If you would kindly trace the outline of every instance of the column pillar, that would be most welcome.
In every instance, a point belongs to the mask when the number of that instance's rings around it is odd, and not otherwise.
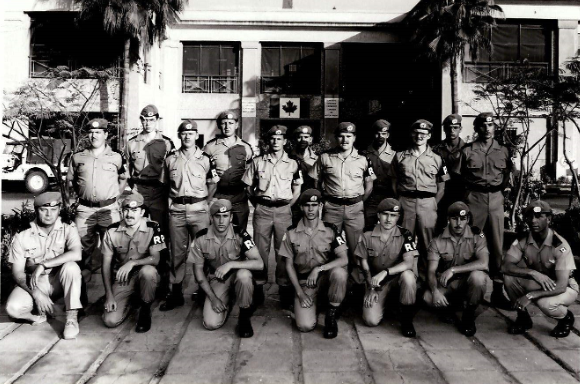
[[[261,61],[261,46],[259,42],[253,42],[243,41],[241,44],[242,53],[241,78],[241,94],[242,100],[240,113],[241,117],[240,134],[242,138],[256,148],[258,142],[260,129],[259,122],[256,112],[260,94],[259,89]]]
[[[159,104],[160,114],[162,118],[161,125],[164,134],[170,137],[177,146],[179,142],[177,135],[177,128],[181,122],[181,105],[180,107],[182,74],[183,70],[182,65],[183,45],[180,41],[168,40],[163,43],[159,63],[160,67],[151,72],[153,76],[159,75],[160,100]]]
[[[324,43],[324,67],[323,90],[324,99],[323,104],[323,114],[324,112],[323,124],[321,128],[321,136],[323,137],[330,138],[334,131],[340,120],[340,111],[338,118],[332,117],[326,117],[326,104],[328,98],[339,98],[339,112],[340,110],[340,90],[341,86],[340,81],[340,63],[341,43],[330,42],[328,43]]]

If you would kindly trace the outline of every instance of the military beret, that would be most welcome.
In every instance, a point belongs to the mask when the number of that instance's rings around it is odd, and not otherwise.
[[[144,204],[144,200],[143,196],[139,193],[137,192],[133,192],[133,193],[125,198],[122,203],[122,208],[135,208],[140,207]]]
[[[178,133],[180,133],[186,131],[197,131],[197,123],[194,121],[189,120],[185,120],[179,125],[178,129]]]
[[[319,190],[315,189],[307,189],[300,195],[299,200],[299,205],[303,205],[309,202],[321,202],[321,193]]]
[[[311,127],[306,125],[301,125],[303,126],[300,126],[294,130],[294,135],[305,134],[313,135],[312,134],[312,129]]]
[[[97,119],[93,119],[88,122],[85,126],[85,130],[100,129],[106,131],[107,131],[108,126],[108,122],[106,119],[98,118]]]
[[[220,121],[230,119],[237,121],[238,121],[238,117],[237,113],[230,111],[224,111],[219,114],[216,120],[219,122]]]
[[[550,205],[546,202],[544,201],[536,200],[527,205],[526,209],[525,207],[525,211],[524,211],[526,215],[534,213],[538,213],[553,214],[552,209]]]
[[[277,135],[286,135],[287,129],[287,127],[282,125],[276,125],[269,129],[269,130],[267,133],[268,136]]]
[[[430,132],[433,126],[433,124],[428,121],[423,119],[420,119],[418,120],[412,124],[411,129],[414,130],[418,129],[425,130],[426,130]]]
[[[462,116],[458,114],[452,114],[448,116],[443,120],[443,126],[456,125],[461,125],[462,120]]]
[[[377,207],[377,212],[381,213],[386,211],[391,212],[399,212],[401,211],[401,207],[400,203],[397,199],[391,198],[386,198],[381,201]]]
[[[449,207],[447,211],[447,216],[450,217],[466,217],[469,213],[470,212],[469,208],[467,204],[461,201],[457,201],[452,204]]]
[[[62,195],[58,192],[45,192],[35,197],[34,202],[34,207],[40,207],[44,206],[53,207],[58,205],[62,203]]]
[[[335,130],[335,135],[337,135],[341,133],[349,133],[356,134],[356,127],[353,123],[349,122],[341,122],[339,124]]]
[[[219,212],[223,213],[231,211],[232,207],[231,201],[223,199],[218,199],[211,205],[210,210],[210,215],[212,216]]]
[[[144,117],[148,117],[159,116],[159,113],[157,107],[154,105],[151,104],[144,107],[141,112],[140,115]]]
[[[479,126],[486,122],[492,122],[494,121],[494,117],[493,113],[489,112],[483,112],[485,113],[480,113],[474,120],[474,126]]]
[[[371,127],[371,130],[376,133],[383,132],[388,132],[391,125],[387,120],[383,119],[378,119],[380,120],[375,121]]]

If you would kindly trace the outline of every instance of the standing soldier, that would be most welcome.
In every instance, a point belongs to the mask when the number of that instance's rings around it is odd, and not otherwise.
[[[470,214],[468,206],[462,200],[454,203],[448,208],[447,217],[449,222],[443,233],[432,240],[428,252],[428,281],[429,289],[425,291],[424,300],[427,305],[440,308],[444,319],[450,319],[452,315],[454,304],[451,299],[460,299],[462,304],[464,299],[467,299],[467,305],[464,310],[459,328],[460,332],[469,337],[476,333],[475,318],[475,313],[484,296],[488,279],[487,273],[489,253],[484,236],[477,227],[471,228],[468,224]]]
[[[460,150],[465,146],[465,142],[459,136],[462,129],[461,123],[462,119],[461,115],[455,114],[451,114],[445,118],[442,124],[446,137],[443,142],[433,147],[433,151],[441,157],[446,165],[449,171],[453,170],[457,162],[460,155]],[[464,197],[464,189],[461,178],[459,175],[450,172],[450,178],[446,183],[444,195],[438,205],[438,217],[437,230],[443,230],[446,226],[447,210],[450,205],[457,201],[461,201]]]
[[[121,218],[117,198],[124,191],[127,177],[125,161],[122,155],[111,148],[106,142],[108,135],[107,127],[108,121],[104,119],[93,119],[85,126],[88,131],[89,147],[82,151],[74,154],[68,171],[67,178],[72,184],[79,198],[75,221],[80,236],[83,249],[83,256],[81,266],[89,280],[91,272],[99,265],[93,265],[92,257],[98,241],[97,236],[102,233],[112,224],[118,222]]]
[[[492,113],[480,113],[474,121],[474,128],[478,136],[476,141],[468,144],[463,148],[453,170],[457,174],[462,176],[467,191],[464,201],[469,205],[473,218],[473,225],[486,231],[490,253],[490,264],[489,268],[491,276],[494,280],[491,301],[493,305],[503,308],[509,308],[510,304],[503,294],[500,271],[503,253],[504,217],[504,191],[509,184],[512,167],[512,163],[508,149],[500,144],[494,139],[496,128]]]
[[[403,219],[402,226],[411,232],[413,236],[418,232],[421,251],[425,253],[432,239],[437,219],[437,205],[444,193],[445,183],[449,178],[446,167],[441,157],[432,151],[427,142],[431,135],[432,124],[426,120],[420,119],[411,125],[412,143],[411,148],[405,151],[397,152],[391,165],[393,188],[400,197],[400,201],[403,213]],[[420,266],[422,274],[427,264],[422,260]]]
[[[232,225],[232,205],[229,200],[218,199],[210,206],[211,226],[198,232],[190,248],[191,254],[194,260],[195,276],[200,286],[206,294],[203,310],[203,324],[206,329],[213,330],[220,328],[226,322],[230,300],[230,292],[233,288],[236,299],[236,303],[240,308],[238,323],[238,335],[243,338],[248,338],[253,336],[251,321],[254,284],[251,271],[257,271],[263,269],[264,265],[257,248],[248,232]],[[210,271],[207,277],[205,273],[206,269]]]
[[[324,337],[329,339],[337,336],[338,330],[336,318],[338,309],[345,296],[348,275],[346,267],[348,263],[348,255],[346,243],[333,224],[326,223],[319,219],[319,214],[321,203],[321,193],[315,189],[309,189],[301,194],[298,204],[304,215],[297,225],[291,226],[285,234],[282,244],[279,250],[280,257],[285,259],[285,265],[289,278],[295,288],[294,310],[295,318],[298,329],[303,332],[311,332],[317,325],[317,297],[320,287],[327,286],[329,306],[325,320]]]
[[[365,227],[370,227],[375,225],[377,221],[377,206],[385,198],[394,196],[390,174],[390,165],[395,154],[395,152],[388,143],[390,123],[383,119],[379,119],[372,125],[371,129],[374,134],[374,138],[373,143],[366,149],[365,154],[370,161],[373,169],[376,175],[376,180],[374,180],[372,194],[365,202]]]
[[[12,275],[16,286],[8,298],[6,305],[6,311],[12,318],[30,321],[34,326],[47,321],[46,314],[53,312],[53,299],[64,296],[66,311],[66,321],[63,334],[64,339],[74,339],[79,333],[79,326],[77,316],[78,310],[82,308],[80,297],[81,293],[82,275],[77,263],[82,257],[81,241],[74,224],[62,223],[60,212],[62,201],[61,194],[57,192],[45,192],[34,199],[36,218],[27,229],[15,235],[9,249],[8,262],[12,264]],[[39,311],[37,315],[31,314],[34,307]]]
[[[231,111],[221,112],[217,119],[217,125],[221,131],[221,135],[211,140],[205,145],[204,150],[215,164],[219,180],[214,198],[229,200],[232,204],[232,212],[235,219],[234,223],[238,225],[241,229],[246,229],[249,216],[249,208],[245,185],[242,181],[242,177],[253,156],[253,151],[250,144],[236,136],[236,132],[239,126],[237,114]]]
[[[370,196],[376,176],[368,159],[364,156],[358,153],[357,149],[353,146],[356,139],[356,126],[349,122],[341,122],[335,130],[335,136],[338,142],[336,147],[325,153],[321,154],[309,173],[322,187],[324,203],[323,214],[323,221],[336,225],[340,234],[344,228],[350,258],[349,268],[355,266],[353,253],[364,225],[364,216],[363,201]]]
[[[197,124],[193,121],[186,120],[182,122],[178,128],[178,133],[181,143],[181,148],[167,156],[162,174],[162,181],[169,185],[169,220],[171,251],[170,281],[172,288],[165,301],[160,306],[160,311],[168,311],[184,304],[183,291],[183,281],[185,277],[187,256],[190,239],[200,230],[209,226],[209,204],[215,192],[216,184],[219,179],[214,165],[209,156],[196,146],[196,141],[198,137]]]
[[[289,157],[297,161],[300,167],[302,177],[304,182],[301,187],[301,193],[308,189],[315,188],[317,183],[308,174],[311,169],[318,158],[318,156],[311,148],[313,140],[312,133],[312,128],[306,125],[304,125],[297,128],[294,132],[294,146],[291,153],[290,152]],[[296,225],[303,215],[298,204],[292,205],[292,221],[293,225]]]
[[[397,225],[402,208],[398,200],[391,198],[386,198],[380,202],[377,208],[378,222],[371,231],[364,232],[361,236],[355,250],[355,255],[360,261],[361,268],[366,282],[366,290],[364,298],[363,319],[368,326],[378,326],[383,318],[385,303],[390,292],[397,288],[399,293],[399,301],[401,305],[401,324],[403,337],[416,337],[416,332],[413,325],[413,320],[416,310],[415,306],[417,287],[416,283],[417,275],[417,261],[418,253],[413,237],[409,231]]]
[[[575,302],[579,291],[579,285],[573,277],[573,273],[576,268],[571,249],[567,241],[549,227],[552,221],[552,210],[549,204],[543,201],[535,201],[526,206],[525,217],[530,229],[530,233],[512,244],[506,255],[502,269],[505,281],[505,288],[511,301],[517,309],[517,317],[515,322],[507,329],[510,334],[521,334],[532,327],[533,323],[526,308],[533,301],[547,317],[558,320],[556,327],[551,331],[550,335],[557,338],[567,337],[574,324],[574,314],[569,310],[569,306]]]
[[[151,326],[151,305],[155,298],[155,293],[159,280],[159,276],[155,267],[158,263],[160,258],[160,252],[166,248],[165,240],[158,223],[145,219],[144,198],[140,194],[134,192],[123,201],[122,206],[123,220],[110,226],[105,234],[102,247],[103,261],[103,280],[106,294],[105,309],[103,320],[107,327],[116,327],[124,321],[130,310],[129,302],[138,287],[141,303],[136,329],[138,333],[147,332]]]
[[[257,247],[264,262],[264,270],[256,274],[256,281],[259,286],[257,294],[258,301],[262,301],[263,293],[262,287],[268,280],[268,260],[271,248],[272,236],[274,239],[274,248],[276,255],[276,281],[278,285],[282,304],[286,306],[291,298],[291,288],[284,264],[280,259],[277,251],[279,248],[286,229],[292,224],[291,207],[299,197],[302,181],[298,164],[295,160],[290,159],[284,150],[286,143],[285,135],[287,130],[285,126],[275,125],[267,133],[269,148],[269,152],[253,159],[241,180],[248,186],[249,195],[255,206],[253,219],[254,235]]]

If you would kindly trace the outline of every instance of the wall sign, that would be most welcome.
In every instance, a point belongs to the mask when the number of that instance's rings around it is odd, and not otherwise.
[[[300,118],[300,98],[288,98],[280,97],[280,118]]]
[[[242,114],[242,117],[256,117],[256,102],[254,98],[245,98],[247,99],[242,99],[242,106],[241,110]]]
[[[339,98],[325,98],[324,106],[324,117],[327,118],[338,118],[339,116]]]

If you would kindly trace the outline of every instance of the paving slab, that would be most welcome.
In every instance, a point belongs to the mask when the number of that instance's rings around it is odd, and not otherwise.
[[[105,375],[100,375],[92,378],[88,383],[91,384],[148,384],[152,378],[152,374],[142,373],[135,373],[131,374],[113,375],[109,374]]]
[[[77,375],[55,374],[54,372],[49,374],[26,374],[20,377],[15,383],[20,384],[40,384],[38,383],[47,384],[74,384],[80,379],[82,375]]]
[[[425,332],[417,333],[417,337],[422,346],[427,350],[467,350],[475,348],[474,341],[455,330],[451,331],[441,332]]]
[[[356,345],[353,339],[354,335],[354,331],[350,324],[341,319],[338,323],[339,330],[336,338],[332,339],[325,339],[323,336],[323,325],[319,325],[313,330],[309,332],[300,332],[302,347],[303,351],[326,351],[343,350],[352,348]]]
[[[109,328],[104,325],[101,315],[91,315],[83,318],[79,324],[80,332],[85,333],[118,333],[121,328],[121,326],[114,328]],[[124,321],[134,321],[130,316]]]
[[[446,384],[437,370],[418,370],[420,371],[412,370],[408,370],[406,371],[387,371],[380,373],[373,373],[373,376],[375,384]]]
[[[277,372],[292,372],[293,369],[291,356],[292,352],[291,348],[285,351],[281,350],[273,351],[268,350],[252,351],[238,351],[236,358],[235,371],[241,374]]]
[[[516,381],[501,372],[492,370],[488,370],[484,371],[444,371],[442,374],[447,384],[463,384],[473,382],[477,382],[477,384],[489,384],[512,383],[517,383]]]
[[[459,349],[451,350],[434,349],[426,351],[428,355],[440,371],[469,371],[490,370],[494,370],[495,368],[491,362],[480,352],[474,349]]]
[[[82,332],[75,340],[61,340],[51,349],[50,353],[67,352],[72,353],[83,352],[100,351],[104,350],[106,346],[116,338],[115,334],[107,332],[103,333]]]
[[[167,369],[166,374],[189,374],[192,378],[198,374],[210,372],[217,372],[221,374],[225,372],[227,364],[229,360],[229,352],[217,352],[191,351],[193,352],[181,353],[177,353],[171,361]]]
[[[488,330],[478,331],[475,336],[488,350],[492,351],[498,349],[507,349],[512,350],[529,349],[534,348],[533,344],[522,335],[512,335],[502,331],[486,331]]]
[[[304,384],[359,384],[364,382],[364,378],[362,374],[358,371],[342,371],[338,372],[304,372]]]
[[[142,334],[133,332],[123,339],[123,340],[117,348],[116,352],[138,351],[141,352],[165,351],[169,348],[173,341],[174,333],[169,329],[166,331],[150,331]]]
[[[345,350],[336,350],[326,353],[319,351],[302,351],[302,357],[303,367],[305,374],[308,372],[334,372],[353,371],[358,370],[362,362],[359,361],[359,357],[355,350],[351,349]]]
[[[97,371],[98,375],[108,374],[119,375],[138,373],[154,373],[158,368],[161,360],[164,354],[163,352],[146,352],[140,351],[136,352],[130,351],[132,352],[114,352],[109,354]]]
[[[292,372],[266,372],[262,373],[240,373],[235,376],[233,382],[235,384],[257,384],[261,383],[266,384],[289,384],[294,383],[294,376]]]
[[[36,356],[38,352],[20,352],[6,351],[0,350],[0,371],[3,375],[7,375],[11,376],[16,373],[27,363],[34,357]]]
[[[371,370],[375,373],[397,370],[432,370],[436,368],[420,347],[416,346],[417,347],[409,347],[396,350],[380,351],[365,351],[365,355]]]
[[[558,370],[562,368],[557,363],[542,352],[536,349],[521,350],[516,352],[509,350],[498,350],[491,352],[497,358],[501,365],[505,367],[509,372],[524,371]]]
[[[241,339],[239,351],[257,351],[259,350],[276,351],[280,350],[285,351],[290,351],[292,348],[292,329],[285,330],[281,333],[276,333],[266,332],[263,327],[259,328],[254,327],[254,337]]]
[[[580,349],[561,349],[553,348],[549,351],[567,364],[578,374],[580,373]]]
[[[160,384],[218,384],[223,382],[223,369],[222,372],[217,372],[213,373],[209,372],[204,373],[184,374],[167,374],[161,378]]]
[[[83,374],[97,357],[98,357],[101,351],[92,351],[78,352],[74,350],[70,351],[50,352],[32,366],[27,372],[30,374],[49,374],[57,372],[65,372],[69,374]]]
[[[196,351],[205,352],[222,352],[226,353],[231,350],[235,337],[234,333],[226,333],[220,332],[216,333],[209,331],[202,332],[198,332],[186,334],[181,340],[178,346],[178,353],[195,353]]]
[[[402,348],[412,348],[419,345],[418,340],[416,339],[406,338],[401,335],[399,331],[395,333],[358,333],[358,337],[365,351],[379,351],[394,350]]]
[[[18,329],[17,330],[8,335],[1,340],[0,341],[0,350],[8,352],[8,351],[21,352],[23,351],[38,352],[55,339],[57,336],[54,331],[32,332],[28,332]]]
[[[528,371],[512,372],[513,376],[522,383],[529,384],[578,384],[578,381],[569,374],[563,370],[549,371],[536,371],[530,370]]]

